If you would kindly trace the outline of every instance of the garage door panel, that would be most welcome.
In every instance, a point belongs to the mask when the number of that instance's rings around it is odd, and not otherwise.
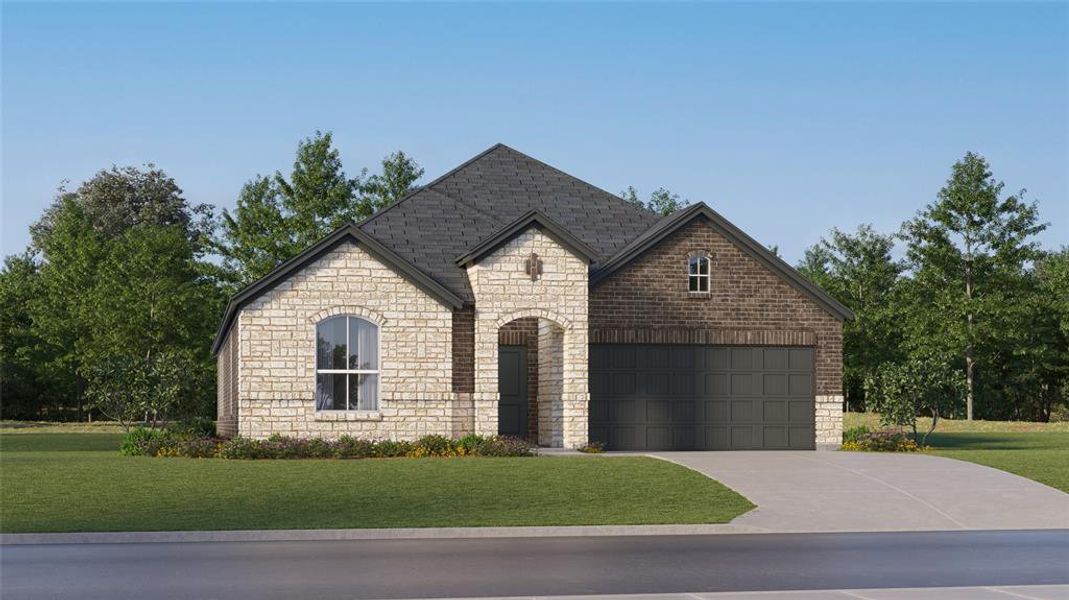
[[[766,374],[762,375],[762,387],[763,395],[768,396],[786,396],[788,390],[787,375],[782,373],[774,374]]]
[[[762,420],[765,422],[781,422],[786,423],[788,420],[788,405],[787,401],[769,401],[767,400],[762,402]]]
[[[650,423],[671,422],[672,416],[671,402],[667,400],[648,400],[646,403],[646,420]]]
[[[763,369],[768,370],[784,370],[788,369],[788,350],[784,348],[763,348]]]
[[[792,348],[788,350],[788,368],[791,370],[808,371],[812,369],[814,363],[813,358],[813,348]]]
[[[814,420],[815,416],[813,403],[808,400],[793,400],[789,402],[789,414],[786,420],[792,423],[810,422]]]
[[[596,367],[592,360],[590,428],[591,439],[606,442],[609,448],[621,450],[667,449],[749,449],[814,448],[813,352],[811,348],[639,345],[604,345],[609,350],[591,350],[591,356],[600,356]]]
[[[745,370],[752,369],[754,365],[753,357],[754,351],[752,348],[744,348],[732,348],[730,351],[730,368]]]
[[[749,373],[730,374],[730,396],[749,396],[754,395],[753,376]]]

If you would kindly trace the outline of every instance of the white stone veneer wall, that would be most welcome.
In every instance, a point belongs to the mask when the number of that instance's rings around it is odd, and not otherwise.
[[[841,447],[843,428],[843,405],[844,399],[843,395],[816,395],[815,400],[815,415],[816,421],[815,426],[816,444],[817,450],[836,450]]]
[[[560,390],[557,398],[543,397],[540,384],[539,404],[558,405],[559,418],[550,419],[551,426],[556,425],[554,432],[542,428],[543,418],[540,413],[540,438],[548,434],[553,446],[576,447],[586,443],[588,434],[588,263],[533,226],[469,267],[467,272],[475,297],[475,384],[474,401],[475,433],[496,434],[498,430],[498,329],[512,320],[525,317],[539,317],[541,338],[542,321],[551,321],[563,330],[562,340],[554,346],[560,353]],[[525,273],[524,262],[534,251],[543,262],[543,275],[535,282]],[[541,361],[543,351],[540,338],[539,355]]]
[[[367,438],[411,439],[427,434],[453,435],[455,428],[455,395],[451,389],[451,311],[352,242],[347,242],[324,255],[242,309],[237,326],[240,341],[238,430],[241,435],[261,438],[276,433],[304,437],[314,436],[335,437],[346,434]],[[316,323],[337,313],[361,316],[380,325],[380,355],[379,410],[372,412],[315,412]]]

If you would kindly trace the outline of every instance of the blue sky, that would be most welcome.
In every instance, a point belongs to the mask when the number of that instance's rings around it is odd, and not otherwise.
[[[348,171],[375,165],[388,152],[401,148],[421,161],[431,179],[499,140],[614,193],[632,184],[645,194],[662,185],[692,200],[703,200],[765,244],[776,244],[790,263],[831,227],[852,228],[863,221],[889,232],[933,198],[955,161],[969,149],[984,154],[1010,190],[1026,187],[1051,227],[1041,238],[1047,246],[1069,243],[1069,4],[605,4],[86,4],[5,4],[2,8],[2,253],[24,249],[28,225],[38,217],[64,179],[76,184],[108,166],[155,162],[176,179],[190,201],[231,207],[243,182],[256,174],[289,169],[297,141],[318,129],[333,131]]]

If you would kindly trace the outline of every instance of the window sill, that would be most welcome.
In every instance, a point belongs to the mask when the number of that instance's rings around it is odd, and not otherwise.
[[[703,299],[707,299],[711,297],[711,292],[703,292],[687,291],[687,298]]]
[[[382,421],[383,417],[381,412],[377,410],[371,411],[366,410],[350,411],[336,410],[338,411],[315,411],[315,421]]]

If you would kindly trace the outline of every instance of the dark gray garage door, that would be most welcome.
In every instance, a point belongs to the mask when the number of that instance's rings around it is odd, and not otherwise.
[[[813,449],[815,445],[814,396],[814,360],[812,348],[661,345],[591,345],[590,350],[590,438],[616,450]]]

